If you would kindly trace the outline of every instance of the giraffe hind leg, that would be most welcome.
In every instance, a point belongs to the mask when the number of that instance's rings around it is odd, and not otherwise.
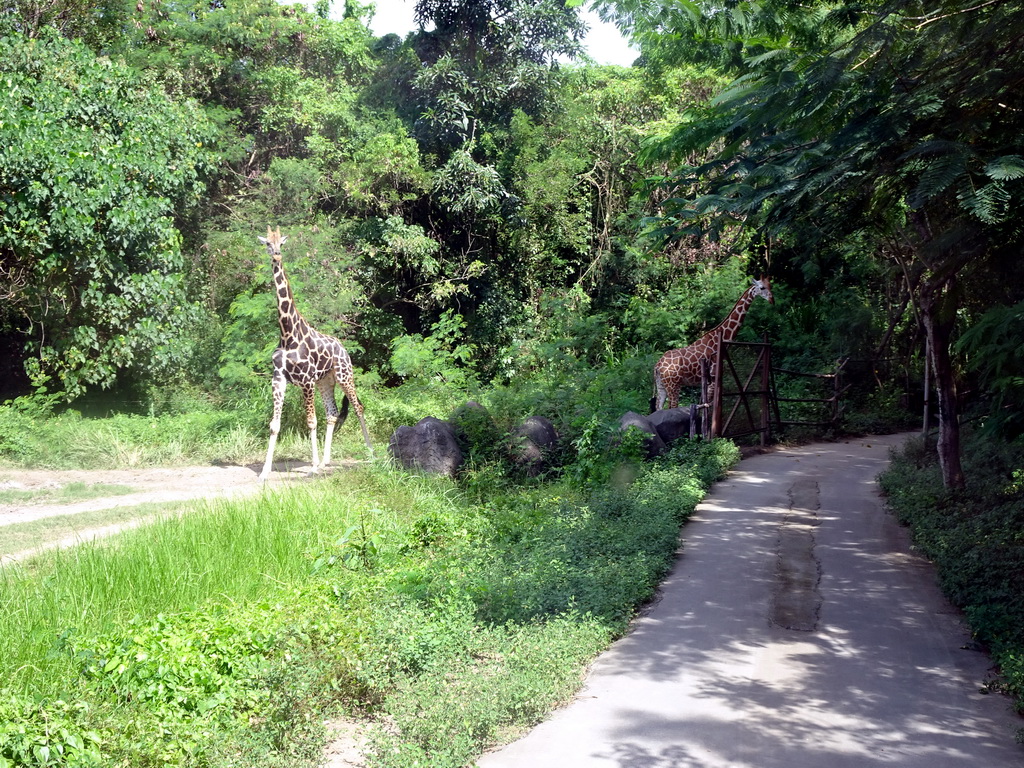
[[[660,410],[664,408],[665,402],[668,395],[665,384],[660,372],[655,369],[654,380],[654,410]]]
[[[310,439],[312,460],[311,471],[316,472],[320,466],[317,433],[317,420],[315,404],[315,387],[311,386],[303,386],[303,393],[308,427],[310,432]]]
[[[357,396],[354,385],[354,381],[351,378],[347,378],[340,383],[346,395],[346,400],[351,402],[354,408],[360,424],[365,443],[372,457],[373,449],[364,417],[364,410],[362,405]],[[347,401],[346,403],[345,413],[347,414]]]
[[[334,394],[334,379],[332,378],[328,381],[322,382],[319,386],[326,413],[326,426],[324,442],[323,460],[320,466],[325,467],[330,464],[333,434],[336,428],[344,423],[347,413],[347,397],[343,399],[342,411],[339,413]]]

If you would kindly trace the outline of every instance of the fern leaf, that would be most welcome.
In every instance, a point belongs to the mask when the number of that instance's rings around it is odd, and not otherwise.
[[[996,181],[1002,181],[1011,180],[1024,177],[1024,160],[1018,155],[1006,155],[996,158],[987,164],[985,170],[985,174],[990,178]]]

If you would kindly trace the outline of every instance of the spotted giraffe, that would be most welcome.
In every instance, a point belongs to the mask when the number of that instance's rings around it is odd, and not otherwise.
[[[768,277],[763,276],[746,289],[724,321],[690,345],[684,348],[670,350],[663,355],[654,366],[654,388],[655,410],[663,409],[667,400],[669,409],[677,407],[681,388],[685,386],[701,386],[701,361],[706,359],[713,363],[718,353],[719,331],[724,341],[731,341],[738,331],[753,299],[759,296],[774,304]]]
[[[357,397],[354,385],[353,368],[349,355],[339,340],[316,330],[298,313],[281,259],[281,247],[287,240],[278,229],[267,228],[267,238],[257,237],[266,246],[271,258],[280,329],[280,342],[272,357],[273,416],[270,425],[270,439],[265,463],[259,478],[262,482],[269,476],[281,420],[281,415],[287,383],[291,383],[302,389],[312,449],[312,470],[316,471],[329,464],[333,431],[337,423],[344,423],[351,402],[359,419],[366,446],[372,450],[362,406]],[[319,463],[315,393],[318,389],[327,414],[323,461]],[[341,386],[344,395],[340,414],[335,399],[334,392],[336,384]]]

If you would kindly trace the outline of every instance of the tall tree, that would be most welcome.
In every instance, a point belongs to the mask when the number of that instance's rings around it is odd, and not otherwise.
[[[28,364],[38,384],[53,377],[69,399],[91,385],[108,387],[127,369],[141,378],[161,373],[183,360],[191,309],[185,288],[184,264],[174,218],[197,204],[212,168],[209,147],[215,132],[195,103],[171,100],[158,85],[124,66],[96,56],[81,44],[70,42],[44,28],[34,40],[6,26],[0,42],[0,152],[0,325],[26,330],[31,353]]]
[[[424,66],[415,83],[423,105],[423,120],[443,160],[452,149],[460,147],[477,134],[477,123],[506,125],[517,108],[535,116],[545,102],[546,90],[552,83],[551,74],[558,62],[571,60],[582,52],[581,41],[586,30],[577,9],[568,7],[566,0],[417,0],[415,18],[421,29],[413,43]]]
[[[712,162],[682,166],[668,182],[676,196],[667,202],[663,233],[716,231],[737,220],[773,238],[800,229],[804,236],[791,253],[799,259],[824,243],[857,235],[876,244],[876,256],[895,259],[904,271],[925,326],[936,379],[940,416],[938,450],[946,486],[962,487],[956,380],[950,346],[965,284],[977,275],[1002,268],[1008,253],[1019,246],[1024,170],[1020,138],[1024,129],[1024,112],[1016,107],[1024,80],[1024,40],[1019,33],[1019,0],[916,2],[881,0],[856,5],[773,0],[766,3],[684,3],[679,27],[691,37],[719,37],[734,54],[730,60],[737,79],[710,107],[679,126],[657,149],[663,156],[679,157],[697,147],[718,147]],[[631,23],[654,28],[661,21],[643,20],[640,4],[625,0]]]

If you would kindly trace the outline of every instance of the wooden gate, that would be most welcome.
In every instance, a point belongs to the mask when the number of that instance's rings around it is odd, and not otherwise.
[[[691,437],[695,436],[697,424],[704,439],[716,437],[737,438],[758,434],[762,447],[769,441],[772,430],[780,431],[788,426],[810,426],[837,429],[842,412],[841,401],[849,385],[843,386],[841,376],[846,360],[840,361],[833,373],[815,374],[772,368],[771,345],[766,335],[760,343],[718,341],[720,352],[716,360],[702,362],[702,380],[700,402],[691,406]],[[776,374],[787,378],[788,388],[793,388],[792,380],[803,380],[825,389],[818,397],[809,392],[803,397],[777,397]],[[780,403],[788,412],[783,415]]]
[[[772,382],[771,347],[766,338],[760,343],[719,341],[720,353],[713,362],[713,370],[709,371],[710,381],[707,403],[711,412],[710,431],[713,436],[732,438],[758,434],[762,446],[768,442],[772,420]]]

